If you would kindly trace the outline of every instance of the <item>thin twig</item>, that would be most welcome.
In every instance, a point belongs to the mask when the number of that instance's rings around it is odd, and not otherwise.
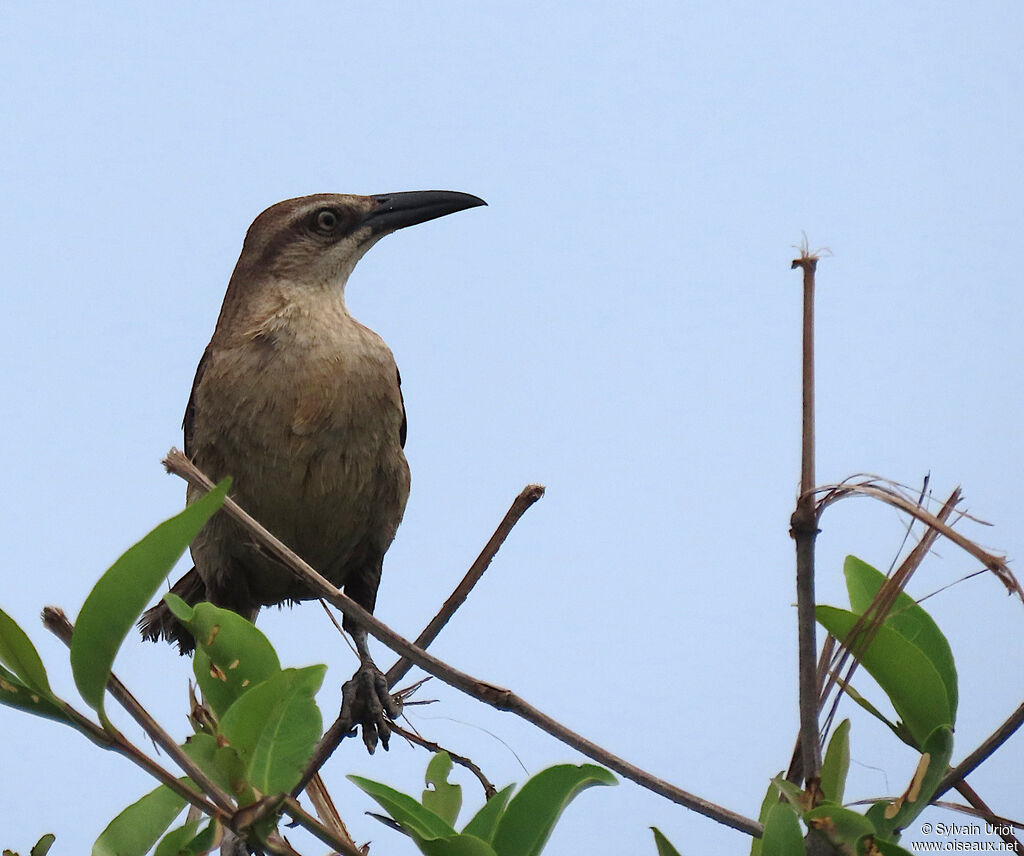
[[[315,810],[322,824],[330,833],[347,842],[354,850],[358,849],[336,807],[325,784],[320,776],[316,774],[311,779],[306,789],[306,793]]]
[[[1011,848],[1012,852],[1019,853],[1024,852],[1021,842],[1010,831],[1004,830],[996,820],[997,816],[985,802],[966,781],[962,780],[955,785],[958,792],[966,799],[968,803],[980,812],[996,830],[996,834]]]
[[[489,799],[496,794],[497,790],[485,775],[477,764],[467,757],[454,753],[433,741],[428,740],[416,733],[393,723],[391,727],[393,732],[402,736],[413,743],[427,749],[433,753],[446,752],[453,762],[468,769],[479,780],[484,791],[485,798]]]
[[[802,417],[801,472],[800,496],[813,492],[815,485],[815,383],[814,360],[814,312],[815,276],[818,257],[804,248],[800,257],[792,262],[791,269],[801,268],[803,273],[802,358]]]
[[[189,802],[230,829],[235,826],[235,808],[229,796],[204,773],[182,750],[131,694],[120,680],[111,672],[106,688],[155,743],[169,753],[188,776],[202,788],[215,804],[208,802],[142,753],[119,733],[112,734],[86,720],[95,732],[94,739],[98,738],[110,748],[129,758]],[[339,837],[303,810],[296,800],[290,797],[283,803],[286,813],[320,840],[347,856],[365,856],[354,844]],[[43,625],[70,648],[75,628],[60,608],[46,607],[43,613]]]
[[[825,485],[816,488],[816,493],[824,494],[817,503],[819,514],[829,505],[849,495],[864,495],[880,500],[916,518],[927,525],[938,530],[943,536],[977,559],[1001,581],[1010,593],[1015,594],[1024,602],[1024,589],[1008,567],[1005,558],[989,553],[928,511],[894,489],[880,486],[872,482]]]
[[[540,485],[528,485],[518,495],[491,537],[460,583],[445,602],[440,610],[415,640],[414,645],[425,651],[454,613],[465,601],[472,589],[482,576],[512,529],[530,507],[544,495],[544,487]],[[351,734],[350,723],[343,721],[339,716],[323,735],[293,794],[301,793],[313,774],[325,764],[345,736]],[[385,677],[389,689],[393,688],[409,670],[413,664],[408,659],[400,657],[387,673]]]
[[[1024,704],[1021,704],[1000,727],[972,752],[946,774],[940,783],[932,799],[937,799],[962,780],[994,753],[1011,736],[1019,729],[1024,721]]]
[[[117,753],[135,764],[173,791],[190,804],[198,808],[208,816],[216,818],[225,824],[229,818],[227,814],[208,801],[200,794],[185,785],[171,773],[159,765],[127,740],[122,734],[109,732],[90,720],[66,702],[58,699],[61,709],[69,719],[72,726],[99,747]]]
[[[127,740],[122,734],[109,732],[94,723],[66,702],[61,702],[61,708],[71,721],[73,726],[98,746],[121,755],[155,778],[187,802],[198,808],[205,814],[226,824],[230,819],[228,814],[180,781],[170,772],[159,765]]]
[[[818,517],[815,505],[815,464],[814,295],[817,258],[804,247],[799,259],[793,260],[792,267],[803,269],[802,372],[802,430],[800,494],[791,521],[791,533],[796,545],[796,583],[797,595],[800,740],[803,780],[809,784],[817,780],[821,764],[818,719],[818,698],[816,626],[815,613],[814,554],[816,538],[818,533]]]
[[[116,676],[110,672],[106,688],[114,698],[129,714],[155,743],[167,752],[178,765],[210,798],[221,809],[230,815],[235,808],[229,795],[208,777],[196,763],[191,759],[150,715]],[[43,622],[45,627],[56,636],[70,649],[72,642],[74,627],[63,611],[55,607],[46,607],[43,611]]]
[[[525,487],[516,498],[493,534],[464,577],[437,613],[415,640],[417,648],[427,649],[467,597],[486,570],[515,525],[528,509],[544,495],[545,489],[542,485],[533,484]],[[412,666],[412,662],[402,657],[388,670],[386,677],[389,687],[393,687],[402,679]]]
[[[363,852],[353,845],[328,830],[314,817],[304,810],[298,801],[290,796],[285,798],[283,806],[284,812],[300,826],[307,830],[321,841],[345,856],[366,856]]]
[[[527,703],[509,690],[484,682],[454,668],[413,645],[341,592],[228,498],[221,509],[247,530],[257,541],[301,578],[310,590],[341,610],[345,615],[365,627],[369,634],[428,673],[437,677],[457,689],[498,709],[512,712],[582,753],[648,789],[716,821],[753,836],[760,836],[762,828],[759,823],[687,792],[636,767],[572,731]],[[168,470],[201,489],[210,490],[214,484],[178,450],[172,448],[164,462]]]

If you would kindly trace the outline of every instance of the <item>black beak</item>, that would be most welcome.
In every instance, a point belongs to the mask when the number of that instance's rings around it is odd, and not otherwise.
[[[458,192],[433,190],[429,191],[401,192],[371,196],[379,205],[363,219],[363,224],[370,226],[374,234],[385,234],[399,229],[418,224],[466,209],[486,205],[485,201],[473,195]]]

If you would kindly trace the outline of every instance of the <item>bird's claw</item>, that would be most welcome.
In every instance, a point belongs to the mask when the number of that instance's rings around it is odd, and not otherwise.
[[[369,753],[373,755],[379,738],[384,750],[388,749],[391,732],[390,721],[401,715],[402,705],[390,695],[385,677],[371,661],[362,664],[350,680],[342,686],[342,696],[341,719],[353,727],[361,724],[363,741]]]

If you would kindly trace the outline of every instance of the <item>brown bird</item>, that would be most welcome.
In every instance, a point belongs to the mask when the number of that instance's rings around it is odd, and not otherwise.
[[[233,478],[232,496],[251,515],[364,608],[373,612],[385,554],[402,519],[411,483],[405,455],[406,417],[396,360],[382,338],[353,318],[346,307],[343,290],[356,263],[380,238],[399,229],[487,203],[472,195],[446,191],[424,191],[367,196],[322,194],[282,201],[260,214],[249,228],[211,340],[198,366],[183,422],[186,454],[212,479]],[[170,589],[190,604],[207,600],[254,620],[260,607],[316,597],[292,573],[258,548],[226,514],[214,516],[190,546],[194,567]],[[366,631],[345,619],[345,626],[354,637],[361,665],[343,695],[352,722],[363,725],[363,739],[372,753],[378,733],[386,749],[390,730],[386,719],[401,712],[368,652]],[[145,613],[139,625],[145,639],[171,639],[187,654],[195,643],[162,602]],[[196,499],[196,490],[188,488],[188,502]]]

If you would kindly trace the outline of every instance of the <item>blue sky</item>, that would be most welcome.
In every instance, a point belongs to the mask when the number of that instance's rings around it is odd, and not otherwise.
[[[72,695],[60,645],[46,637],[35,615],[52,602],[74,614],[100,572],[145,531],[180,508],[185,491],[158,463],[175,443],[188,390],[249,222],[276,200],[319,191],[366,193],[441,188],[480,194],[489,205],[386,238],[360,264],[347,288],[351,312],[389,341],[403,373],[413,487],[405,521],[386,562],[377,615],[404,634],[414,636],[446,597],[523,484],[541,481],[549,492],[517,528],[481,585],[431,650],[469,672],[509,688],[600,744],[688,790],[752,816],[771,777],[787,764],[796,731],[793,559],[787,528],[799,474],[799,276],[787,269],[802,231],[835,254],[818,268],[818,481],[869,471],[913,485],[930,472],[937,495],[963,484],[969,509],[994,525],[963,529],[997,552],[1024,555],[1019,489],[1022,296],[1017,248],[1024,211],[1020,3],[708,4],[413,4],[376,8],[338,3],[121,5],[8,4],[0,15],[3,203],[0,222],[6,277],[3,541],[7,547],[0,604],[33,633],[57,685]],[[1,708],[3,847],[25,848],[45,830],[58,834],[57,852],[83,852],[112,815],[150,786],[125,760],[96,752],[77,735]],[[928,600],[958,659],[962,698],[955,759],[974,748],[1021,700],[1021,606],[984,575]],[[627,784],[588,792],[568,812],[548,852],[653,852],[648,826],[657,825],[686,852],[745,852],[745,838]],[[434,685],[411,719],[425,735],[476,759],[498,784],[579,756],[525,725]],[[849,552],[885,569],[900,544],[903,523],[893,512],[862,499],[829,510],[819,543],[819,599],[845,605],[840,565]],[[428,758],[402,744],[371,759],[352,744],[329,767],[328,780],[358,840],[374,839],[377,852],[412,853],[404,841],[361,813],[372,806],[342,778],[353,771],[415,792]],[[314,604],[260,618],[287,663],[329,662],[322,705],[328,716],[354,663]],[[182,736],[188,665],[167,649],[130,642],[117,665],[124,681]],[[853,708],[851,797],[902,792],[917,759]],[[1024,802],[1019,734],[971,780],[993,807],[1012,816]],[[918,597],[976,570],[975,562],[944,544],[910,586]]]

